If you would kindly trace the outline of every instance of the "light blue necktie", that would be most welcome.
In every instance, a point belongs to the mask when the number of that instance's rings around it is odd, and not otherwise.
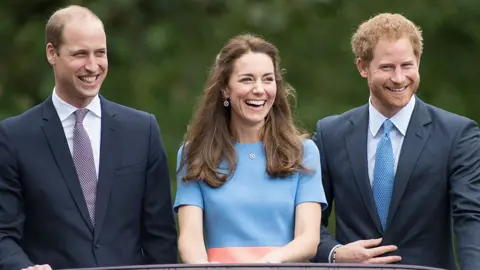
[[[392,122],[388,119],[383,122],[383,134],[378,144],[375,159],[375,164],[373,174],[374,179],[373,184],[373,194],[379,217],[382,225],[383,231],[386,231],[386,226],[390,203],[391,200],[395,174],[394,167],[394,159],[391,140],[389,134],[393,126]]]

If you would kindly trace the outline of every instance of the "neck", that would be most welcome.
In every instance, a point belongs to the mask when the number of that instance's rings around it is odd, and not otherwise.
[[[372,102],[372,106],[380,113],[388,119],[392,117],[396,114],[402,109],[400,108],[391,107],[389,108],[387,107],[382,105],[381,102],[377,101],[376,99],[372,97],[371,102]]]
[[[77,97],[69,95],[64,91],[56,87],[55,88],[55,92],[59,98],[63,100],[65,102],[77,108],[84,108],[90,104],[94,97]]]
[[[232,121],[231,124],[231,129],[234,133],[237,141],[238,142],[242,144],[249,144],[257,142],[261,140],[260,135],[261,130],[263,126],[263,123],[253,126],[238,125]]]

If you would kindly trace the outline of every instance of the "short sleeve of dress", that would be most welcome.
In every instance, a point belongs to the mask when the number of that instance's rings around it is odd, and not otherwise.
[[[198,181],[193,181],[185,182],[181,180],[186,175],[186,166],[183,167],[181,171],[178,171],[181,161],[183,154],[184,147],[182,146],[178,151],[177,155],[176,176],[177,187],[176,192],[174,207],[174,211],[178,213],[178,208],[182,206],[187,205],[197,206],[204,209],[203,200],[200,184]]]
[[[305,172],[300,172],[299,179],[295,201],[295,205],[305,202],[317,202],[321,204],[323,210],[325,210],[328,206],[326,199],[322,182],[322,175],[319,151],[314,142],[309,139],[305,139],[303,143],[304,147],[303,164],[309,171]]]

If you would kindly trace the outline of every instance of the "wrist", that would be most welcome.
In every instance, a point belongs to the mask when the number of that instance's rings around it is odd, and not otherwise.
[[[280,250],[277,250],[270,253],[269,253],[262,257],[262,261],[264,261],[268,263],[281,263],[285,262],[283,260],[282,254],[278,251]]]
[[[339,261],[338,251],[342,246],[343,245],[338,245],[334,247],[331,252],[330,257],[330,262],[333,263],[338,263]]]
[[[262,260],[267,263],[283,263],[283,261],[278,257],[270,256],[266,256],[268,257],[263,257],[263,259]]]

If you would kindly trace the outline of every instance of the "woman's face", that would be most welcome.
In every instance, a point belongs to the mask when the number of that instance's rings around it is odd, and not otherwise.
[[[231,123],[233,128],[237,129],[262,126],[268,113],[270,110],[275,100],[277,90],[273,60],[267,54],[261,53],[248,52],[236,60],[233,64],[233,69],[228,82],[228,88],[226,92],[226,97],[229,98],[231,106]]]

